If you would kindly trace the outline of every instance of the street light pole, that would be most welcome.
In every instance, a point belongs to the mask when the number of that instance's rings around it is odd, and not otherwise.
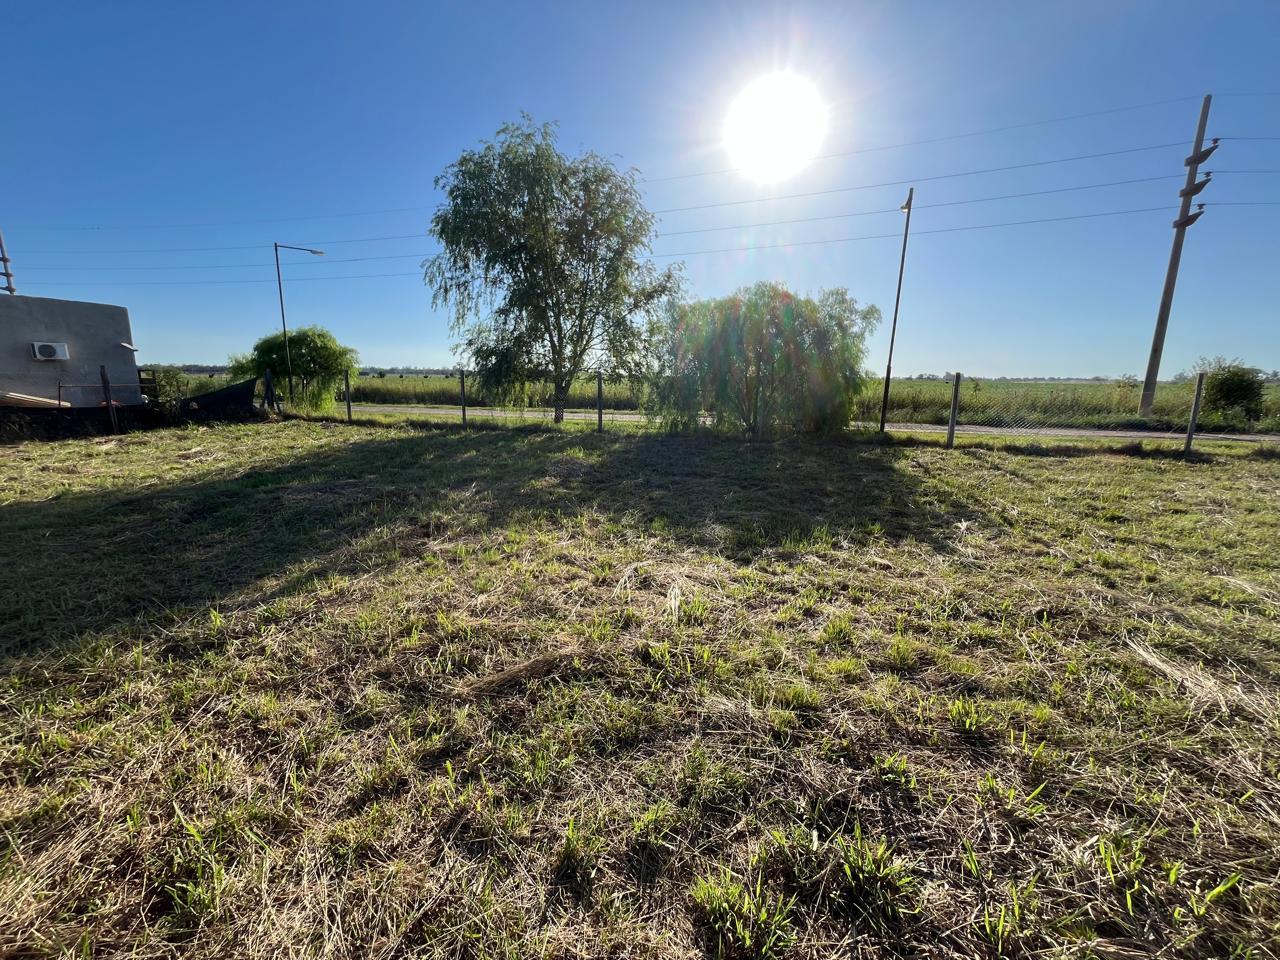
[[[906,214],[898,280],[891,329],[891,337],[884,384],[879,426],[879,432],[883,433],[885,430],[894,344],[896,339],[896,333],[906,255],[914,193],[914,187],[910,187],[906,202],[902,205],[901,210]]]
[[[309,253],[318,256],[324,255],[324,251],[277,243],[273,243],[274,248],[282,331],[286,360],[289,399],[291,406],[294,401],[293,381],[284,302],[280,257],[279,253],[280,249],[291,249]]]

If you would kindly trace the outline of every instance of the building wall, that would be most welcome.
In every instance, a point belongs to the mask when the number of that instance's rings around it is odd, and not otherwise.
[[[57,400],[59,382],[63,383],[62,398],[75,406],[99,406],[103,401],[99,367],[104,364],[111,382],[113,400],[125,404],[142,403],[134,351],[122,345],[133,343],[128,311],[123,307],[96,303],[0,294],[0,392],[14,392]],[[32,341],[66,342],[70,359],[46,361],[33,359]]]

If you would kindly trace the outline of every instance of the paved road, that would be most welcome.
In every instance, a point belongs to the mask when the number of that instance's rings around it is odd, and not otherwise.
[[[1172,432],[1055,427],[1019,428],[962,425],[957,425],[957,435],[1025,436],[1033,434],[1038,436],[1128,439],[1132,440],[1183,439],[1184,433]],[[454,417],[460,418],[460,407],[353,403],[353,414],[391,414]],[[467,407],[468,418],[510,418],[552,420],[552,411],[546,408],[512,409],[481,407]],[[1199,432],[1196,437],[1206,439],[1257,442],[1280,439],[1275,435],[1230,433],[1222,434]],[[946,425],[890,422],[886,429],[895,432],[946,433]],[[630,411],[604,410],[605,421],[642,422],[646,419],[643,414]],[[596,411],[565,411],[565,419],[577,421],[596,421]]]

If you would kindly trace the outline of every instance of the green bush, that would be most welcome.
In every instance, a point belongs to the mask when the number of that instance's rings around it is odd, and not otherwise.
[[[1223,413],[1238,411],[1248,420],[1253,421],[1262,418],[1265,383],[1261,371],[1234,362],[1216,367],[1208,372],[1205,383],[1204,402],[1209,411]]]

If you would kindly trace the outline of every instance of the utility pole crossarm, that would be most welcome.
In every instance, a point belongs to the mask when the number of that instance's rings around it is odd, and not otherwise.
[[[2,232],[0,232],[0,275],[5,279],[4,290],[11,295],[16,295],[16,289],[14,285],[12,272],[10,267],[11,262],[7,254],[5,246]]]
[[[1204,140],[1212,97],[1207,94],[1203,100],[1191,154],[1183,161],[1187,168],[1186,184],[1179,194],[1181,201],[1178,217],[1173,221],[1174,237],[1140,401],[1139,415],[1145,417],[1149,416],[1152,408],[1185,235],[1186,228],[1195,223],[1203,213],[1204,205],[1200,204],[1195,214],[1191,210],[1192,198],[1199,194],[1210,182],[1210,174],[1202,181],[1197,181],[1199,166],[1212,155],[1220,143],[1216,137],[1210,146],[1205,147]]]

